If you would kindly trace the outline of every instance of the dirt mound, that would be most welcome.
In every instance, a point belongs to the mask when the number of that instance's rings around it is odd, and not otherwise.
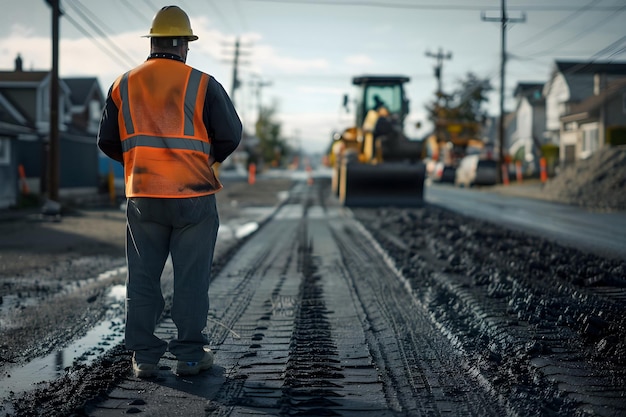
[[[577,205],[593,209],[608,210],[626,210],[626,146],[617,146],[615,147],[605,147],[595,153],[587,159],[578,161],[574,164],[563,169],[558,175],[547,182],[542,191],[545,196],[568,204]]]

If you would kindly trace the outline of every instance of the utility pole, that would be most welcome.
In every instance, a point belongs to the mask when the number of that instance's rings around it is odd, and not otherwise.
[[[442,85],[442,74],[443,60],[445,59],[449,60],[453,57],[450,51],[445,55],[440,47],[438,53],[434,54],[429,51],[425,52],[427,57],[435,58],[437,63],[435,67],[435,76],[437,79],[437,100],[435,104],[435,133],[438,149],[437,154],[439,159],[442,160],[446,159],[443,149],[447,149],[445,129],[445,123],[449,122],[444,115],[442,108],[446,101],[443,100],[444,96]]]
[[[239,53],[240,43],[238,37],[235,42],[235,49],[233,61],[233,76],[231,92],[231,98],[234,104],[234,99],[235,91],[240,85],[240,81],[238,78]]]
[[[449,59],[453,58],[452,57],[451,51],[446,54],[443,53],[441,48],[439,48],[438,54],[434,54],[428,51],[426,53],[427,58],[428,57],[434,58],[438,61],[435,67],[435,76],[437,79],[438,86],[437,89],[438,104],[443,96],[442,83],[442,75],[443,59]]]
[[[59,49],[59,23],[61,14],[60,11],[60,0],[45,0],[52,7],[52,63],[50,85],[50,112],[49,135],[48,179],[48,199],[54,201],[58,201],[59,193],[59,125],[59,73],[58,69]]]
[[[507,24],[510,22],[514,23],[525,22],[525,16],[523,15],[519,18],[509,18],[506,11],[506,0],[501,0],[501,16],[498,18],[488,18],[484,12],[482,14],[482,20],[492,22],[501,22],[501,54],[500,77],[500,110],[499,124],[498,131],[499,157],[497,166],[498,168],[498,174],[499,182],[502,182],[502,172],[504,160],[504,138],[505,134],[504,123],[505,115],[504,106],[505,84],[505,68],[507,55],[506,54],[506,34]]]
[[[241,45],[239,38],[238,37],[235,41],[233,57],[232,63],[233,67],[232,84],[230,94],[230,98],[234,105],[235,103],[235,93],[237,89],[241,87],[241,82],[239,78],[239,65],[243,64],[245,63],[240,62],[240,56],[248,54],[244,51],[239,50],[245,45]]]
[[[261,79],[256,79],[252,81],[251,80],[250,84],[252,88],[255,88],[255,95],[256,97],[258,114],[260,114],[262,109],[261,90],[265,87],[272,86],[273,83],[270,81],[265,81]]]

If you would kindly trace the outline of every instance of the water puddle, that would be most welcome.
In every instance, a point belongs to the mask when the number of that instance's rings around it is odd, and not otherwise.
[[[124,334],[124,309],[125,285],[115,285],[108,291],[107,295],[110,299],[110,307],[106,314],[106,318],[80,338],[63,349],[32,361],[23,366],[10,369],[4,374],[0,376],[0,398],[4,401],[12,394],[17,395],[36,388],[39,384],[59,378],[64,374],[67,368],[77,364],[88,365],[96,358],[122,342]]]
[[[34,307],[43,302],[50,302],[55,297],[61,297],[75,292],[82,287],[88,286],[94,283],[105,281],[118,276],[126,274],[127,268],[123,266],[102,273],[95,278],[89,278],[81,281],[71,282],[63,286],[59,291],[55,291],[52,295],[41,294],[36,292],[32,295],[28,293],[10,294],[3,296],[0,305],[0,326],[5,327],[11,326],[11,320],[7,318],[9,313],[18,309],[28,307]]]
[[[240,217],[231,221],[220,224],[218,232],[218,240],[240,240],[256,232],[265,219],[272,215],[275,210],[273,207],[249,207],[242,210],[244,214]]]

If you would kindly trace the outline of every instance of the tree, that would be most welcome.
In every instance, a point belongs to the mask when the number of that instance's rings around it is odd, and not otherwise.
[[[487,111],[483,109],[483,105],[488,102],[487,93],[493,89],[488,79],[481,79],[469,71],[465,79],[461,79],[457,81],[458,86],[451,95],[442,94],[441,96],[437,95],[434,101],[427,105],[426,108],[429,114],[429,118],[437,128],[447,128],[452,125],[460,127],[464,134],[472,135],[476,135],[484,123],[488,116]]]
[[[488,79],[481,80],[474,74],[470,72],[465,80],[459,80],[460,86],[455,92],[456,105],[459,112],[459,119],[467,121],[476,121],[482,124],[487,117],[487,112],[483,108],[483,104],[488,102],[487,93],[493,89]]]
[[[285,138],[281,138],[281,123],[275,119],[276,109],[276,103],[268,107],[261,107],[258,119],[255,126],[256,134],[259,139],[259,150],[260,156],[264,162],[269,164],[274,167],[283,166],[285,158],[290,153],[290,149]]]

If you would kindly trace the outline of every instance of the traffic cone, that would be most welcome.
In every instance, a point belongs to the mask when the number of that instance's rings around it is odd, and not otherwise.
[[[540,159],[540,178],[542,183],[545,183],[547,180],[546,160],[544,157],[543,157],[541,158]]]
[[[26,195],[30,193],[29,187],[26,179],[25,170],[23,164],[19,164],[18,167],[18,171],[20,179],[21,189],[22,195]]]
[[[307,185],[311,186],[314,182],[312,174],[312,169],[309,163],[306,165],[307,177]]]
[[[254,163],[250,163],[248,167],[248,183],[251,185],[255,184],[256,180],[256,164]]]
[[[508,166],[505,162],[501,167],[502,171],[502,180],[503,184],[507,186],[509,185]]]

